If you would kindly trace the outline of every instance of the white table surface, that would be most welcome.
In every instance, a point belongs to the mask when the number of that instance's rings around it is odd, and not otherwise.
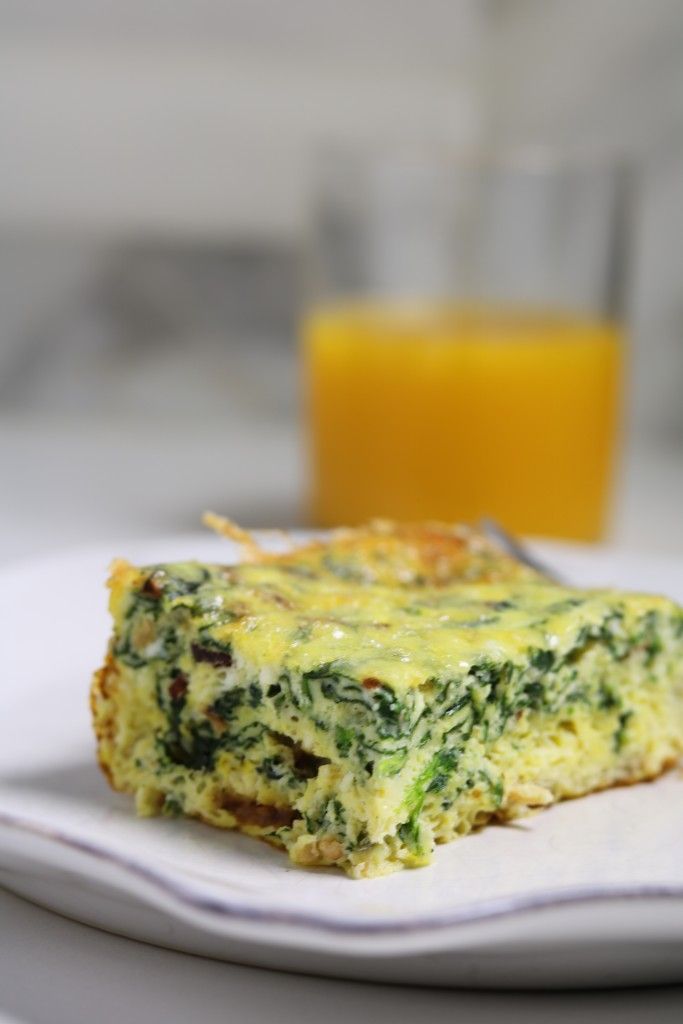
[[[683,1020],[683,986],[626,992],[505,994],[397,988],[288,975],[209,961],[143,945],[68,921],[0,890],[0,1024],[138,1024],[209,1024],[214,1021],[335,1024],[351,1020],[408,1024],[462,1020],[464,1024],[494,1021],[561,1024],[571,1021],[629,1024]],[[249,524],[294,524],[303,471],[294,430],[228,430],[196,460],[198,436],[188,433],[165,448],[159,437],[142,435],[120,424],[89,429],[86,424],[3,421],[0,425],[0,472],[3,494],[0,504],[0,564],[88,541],[119,538],[196,528],[200,509],[211,506]],[[625,547],[682,554],[683,461],[675,446],[631,450],[625,463],[613,540]],[[188,506],[188,473],[201,507]],[[153,487],[138,487],[151,467]]]
[[[201,513],[206,507],[227,515],[245,526],[303,526],[306,466],[302,438],[293,417],[260,416],[257,409],[248,417],[227,412],[224,418],[208,422],[159,423],[128,419],[42,418],[0,413],[0,563],[85,542],[106,541],[115,546],[116,540],[197,530]],[[626,445],[617,478],[610,543],[647,552],[683,554],[683,438],[637,439]]]

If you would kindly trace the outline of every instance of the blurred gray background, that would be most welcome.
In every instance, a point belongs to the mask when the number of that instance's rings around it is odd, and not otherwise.
[[[430,143],[460,148],[538,145],[614,148],[629,153],[637,169],[629,306],[632,347],[629,418],[612,540],[635,548],[683,551],[679,509],[683,500],[683,6],[680,0],[297,0],[116,0],[0,0],[0,557],[11,557],[76,542],[194,528],[203,507],[214,507],[250,525],[304,523],[305,461],[298,420],[296,321],[301,301],[301,257],[315,156],[322,144]]]

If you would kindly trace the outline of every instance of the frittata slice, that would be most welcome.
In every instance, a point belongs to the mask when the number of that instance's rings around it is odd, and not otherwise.
[[[452,580],[363,582],[358,572],[336,572],[309,554],[229,567],[189,563],[139,568],[116,562],[110,584],[114,631],[106,663],[94,677],[92,705],[102,767],[116,789],[134,793],[140,814],[186,814],[220,827],[239,829],[285,848],[295,864],[339,866],[356,878],[429,863],[435,847],[495,818],[505,819],[554,801],[620,783],[652,778],[675,763],[683,751],[683,610],[666,598],[564,588],[533,578],[467,583]]]

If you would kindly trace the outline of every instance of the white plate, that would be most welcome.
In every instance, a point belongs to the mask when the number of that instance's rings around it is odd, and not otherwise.
[[[433,866],[369,881],[353,881],[333,871],[292,869],[284,855],[256,841],[191,822],[135,819],[131,799],[111,792],[96,767],[87,700],[90,675],[101,659],[109,629],[103,582],[112,553],[145,562],[184,557],[228,561],[233,555],[227,542],[207,536],[117,546],[117,551],[90,548],[10,568],[0,574],[0,617],[3,639],[0,728],[0,882],[18,893],[75,918],[130,937],[219,958],[291,970],[377,980],[445,985],[539,987],[683,981],[683,780],[677,771],[654,783],[610,791],[560,805],[513,826],[495,827],[438,849]],[[576,583],[608,583],[683,597],[683,563],[562,547],[544,547],[541,552]]]

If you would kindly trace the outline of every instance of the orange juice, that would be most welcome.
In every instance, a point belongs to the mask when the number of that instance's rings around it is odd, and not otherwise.
[[[510,530],[533,535],[594,540],[603,534],[617,426],[622,354],[619,329],[612,323],[562,313],[437,305],[352,305],[315,309],[305,321],[303,344],[312,457],[312,514],[317,525],[353,524],[376,515],[408,520],[428,518],[473,521],[484,515],[494,516]]]

